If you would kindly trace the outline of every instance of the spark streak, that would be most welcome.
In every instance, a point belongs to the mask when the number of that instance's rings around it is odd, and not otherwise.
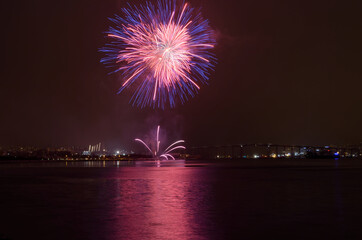
[[[160,126],[157,127],[156,136],[156,150],[154,151],[152,151],[150,147],[142,140],[138,138],[135,139],[136,142],[139,142],[147,148],[153,157],[158,158],[164,158],[167,160],[170,158],[174,160],[176,159],[170,154],[170,153],[177,149],[186,149],[186,147],[182,146],[175,146],[175,145],[186,142],[183,140],[179,140],[173,143],[167,147],[164,151],[159,154],[161,140],[160,142],[159,138]],[[169,148],[174,147],[171,149]]]
[[[141,143],[149,150],[152,155],[153,155],[153,152],[152,151],[144,141],[140,139],[135,139],[135,141],[137,141]]]

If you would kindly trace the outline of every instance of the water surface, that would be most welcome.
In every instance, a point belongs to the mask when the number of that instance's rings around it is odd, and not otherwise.
[[[0,239],[245,239],[362,239],[362,160],[350,159],[348,160],[262,160],[218,161],[147,161],[119,162],[115,161],[79,162],[14,162],[0,163]]]

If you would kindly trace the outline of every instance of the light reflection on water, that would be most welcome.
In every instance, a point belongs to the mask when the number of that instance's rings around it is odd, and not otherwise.
[[[207,161],[143,161],[127,162],[117,161],[24,163],[0,163],[0,239],[174,239],[327,239],[361,239],[360,228],[360,217],[362,213],[362,164],[359,159],[345,160],[319,160],[219,162]]]
[[[125,161],[113,160],[85,161],[81,160],[75,161],[68,161],[64,160],[60,161],[52,161],[54,160],[48,161],[9,161],[1,162],[0,167],[60,167],[185,167],[185,160],[180,159],[178,160],[159,160]]]
[[[201,207],[200,200],[203,199],[208,190],[207,188],[197,189],[192,189],[192,185],[190,181],[195,178],[193,170],[186,173],[175,168],[176,169],[168,169],[161,174],[158,170],[152,170],[142,171],[142,177],[140,180],[138,174],[133,175],[132,180],[126,180],[122,178],[116,178],[117,197],[113,199],[112,204],[116,210],[113,213],[113,218],[117,220],[111,224],[111,228],[116,228],[117,230],[111,238],[116,238],[119,233],[127,233],[127,238],[134,239],[174,239],[186,239],[190,236],[196,237],[201,240],[204,235],[193,230],[202,228],[203,221],[197,222],[193,217],[195,209],[193,209],[195,205],[199,206],[200,211],[208,206]]]

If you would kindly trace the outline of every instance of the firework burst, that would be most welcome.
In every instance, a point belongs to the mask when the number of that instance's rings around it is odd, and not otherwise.
[[[178,145],[185,142],[184,140],[179,140],[173,143],[167,147],[164,151],[160,151],[160,146],[161,142],[159,139],[160,126],[158,126],[157,129],[156,138],[156,142],[155,149],[153,150],[142,140],[138,138],[135,139],[135,141],[140,143],[147,148],[147,149],[151,154],[154,158],[163,158],[167,160],[171,159],[175,160],[175,159],[171,154],[174,150],[181,149],[186,149],[184,146]]]
[[[148,2],[144,5],[122,8],[123,15],[110,19],[115,25],[109,28],[106,36],[112,41],[101,49],[106,55],[100,62],[116,68],[113,72],[122,72],[123,80],[119,93],[128,88],[132,89],[133,95],[130,101],[133,105],[141,107],[151,106],[155,108],[164,108],[166,104],[173,108],[177,102],[183,103],[196,94],[202,84],[208,84],[208,73],[213,67],[215,59],[210,51],[215,45],[215,39],[207,20],[203,19],[200,13],[195,14],[195,10],[186,3],[178,5],[176,1],[166,0],[159,0],[156,5]]]

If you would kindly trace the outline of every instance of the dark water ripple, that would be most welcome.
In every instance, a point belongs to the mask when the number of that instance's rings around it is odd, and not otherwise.
[[[19,163],[0,163],[0,239],[244,239],[362,239],[362,160],[347,160],[269,160],[209,162],[178,161],[174,162],[95,162]]]

